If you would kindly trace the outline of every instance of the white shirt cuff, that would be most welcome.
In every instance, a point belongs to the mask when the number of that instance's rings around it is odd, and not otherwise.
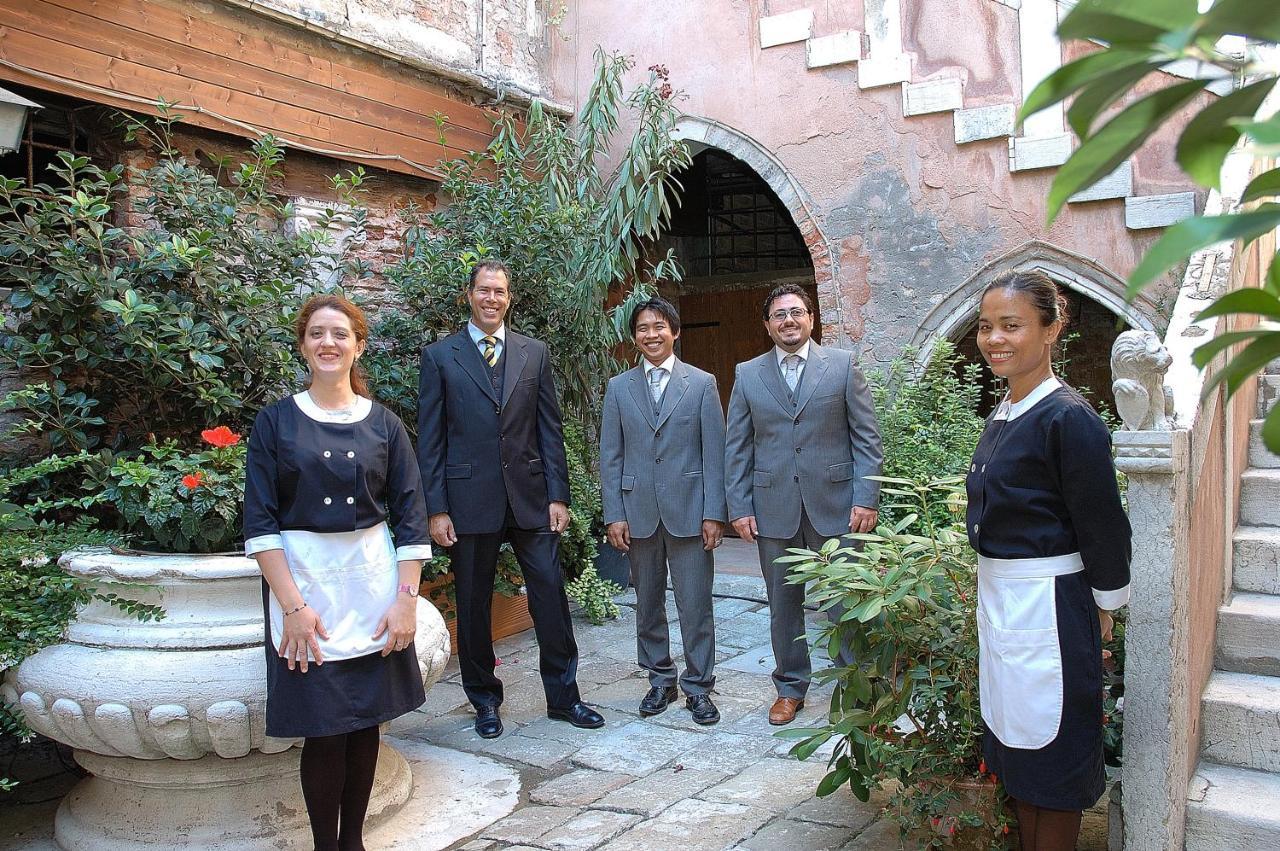
[[[425,561],[431,559],[433,554],[431,544],[420,544],[418,545],[409,545],[397,547],[396,552],[396,561],[421,560]]]
[[[279,534],[269,534],[255,537],[245,540],[245,555],[251,557],[258,553],[275,549],[284,549],[282,536]]]
[[[1110,611],[1121,608],[1129,602],[1131,585],[1127,585],[1119,589],[1104,591],[1092,589],[1093,597],[1098,608],[1103,610]]]

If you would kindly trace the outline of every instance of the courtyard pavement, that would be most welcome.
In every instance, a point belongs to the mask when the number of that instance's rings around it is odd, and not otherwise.
[[[637,710],[648,681],[635,663],[635,597],[629,590],[618,598],[622,616],[600,627],[574,616],[580,654],[579,681],[584,700],[604,714],[606,727],[584,731],[546,717],[532,629],[496,644],[506,695],[501,712],[506,732],[495,740],[480,739],[472,730],[474,716],[461,688],[455,660],[427,696],[426,705],[392,723],[387,739],[408,757],[420,787],[433,793],[421,802],[414,830],[403,823],[369,826],[366,844],[370,851],[509,850],[586,851],[590,849],[652,849],[672,845],[708,849],[749,849],[753,851],[900,848],[896,826],[879,812],[883,798],[859,803],[845,787],[823,800],[813,794],[826,769],[822,753],[802,763],[787,755],[791,742],[776,738],[766,714],[775,696],[769,676],[774,663],[768,641],[768,610],[753,547],[731,538],[717,553],[715,599],[717,678],[714,697],[723,719],[709,728],[694,724],[682,701],[657,717],[641,718]],[[20,834],[0,830],[0,851],[49,849],[54,800],[24,811]],[[809,726],[826,712],[831,687],[813,686],[794,726]],[[1106,810],[1088,813],[1080,849],[1106,849]],[[680,642],[674,603],[668,593],[673,649],[679,665]],[[14,812],[0,798],[0,821],[9,822]]]

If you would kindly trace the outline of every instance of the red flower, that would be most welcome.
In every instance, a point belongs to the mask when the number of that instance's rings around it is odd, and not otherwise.
[[[241,436],[233,432],[226,426],[219,426],[215,428],[203,430],[201,436],[203,440],[215,447],[222,448],[232,446],[240,442]]]
[[[986,774],[986,769],[985,760],[980,760],[979,769],[979,774]]]
[[[184,475],[181,481],[183,485],[190,490],[194,490],[203,484],[203,472],[198,471],[193,474]]]

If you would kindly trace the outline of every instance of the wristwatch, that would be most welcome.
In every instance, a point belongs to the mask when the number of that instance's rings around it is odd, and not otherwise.
[[[398,585],[397,594],[406,593],[415,598],[419,596],[419,587],[416,585],[406,584]]]

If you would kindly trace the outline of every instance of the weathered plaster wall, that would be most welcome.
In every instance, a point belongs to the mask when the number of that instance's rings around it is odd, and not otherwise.
[[[298,22],[411,61],[448,69],[496,90],[513,90],[525,95],[549,96],[551,88],[545,62],[553,29],[547,27],[547,11],[554,17],[559,6],[548,0],[225,0],[231,3]]]
[[[833,255],[831,284],[817,281],[824,300],[839,300],[841,328],[828,327],[836,312],[824,310],[823,324],[876,360],[890,359],[914,332],[923,317],[983,266],[1033,241],[1044,242],[1123,279],[1162,231],[1126,231],[1121,199],[1069,206],[1052,228],[1045,229],[1045,202],[1055,169],[1010,173],[1005,138],[955,145],[950,113],[903,117],[900,86],[859,90],[856,64],[807,70],[804,42],[760,50],[757,18],[804,7],[814,11],[814,36],[846,28],[863,30],[862,3],[694,1],[676,4],[636,0],[576,0],[563,27],[575,39],[554,46],[552,72],[558,100],[578,104],[591,77],[591,52],[598,45],[635,56],[638,76],[652,63],[667,64],[673,84],[688,96],[680,105],[687,113],[723,123],[750,137],[773,156],[799,185]],[[967,80],[966,106],[1020,102],[1016,10],[990,0],[958,0],[953,5],[903,0],[904,49],[916,56],[915,80],[963,72]],[[1174,137],[1164,131],[1135,164],[1135,193],[1146,194],[1188,188],[1173,168],[1158,162],[1168,155]]]

